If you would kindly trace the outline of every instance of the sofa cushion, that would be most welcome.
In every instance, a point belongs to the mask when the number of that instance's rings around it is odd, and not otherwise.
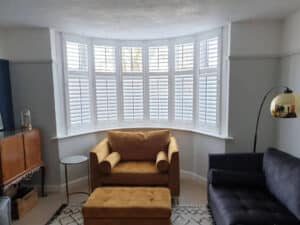
[[[214,184],[212,185],[224,186],[233,187],[231,186],[238,187],[265,187],[265,178],[263,173],[255,172],[243,172],[226,170],[218,169],[211,169],[209,170],[208,179],[209,183]]]
[[[130,162],[119,162],[112,170],[110,175],[102,177],[102,183],[105,185],[135,185],[140,186],[155,185],[159,185],[168,186],[168,174],[163,174],[159,172],[156,166],[155,162],[150,162],[132,161]]]
[[[295,216],[271,195],[266,189],[242,188],[214,187],[216,186],[209,185],[209,203],[212,209],[213,215],[217,220],[218,224],[227,225],[276,225],[300,225],[300,223]]]
[[[269,190],[280,202],[284,205],[300,220],[300,159],[297,158],[283,152],[279,151],[275,149],[268,149],[264,156],[263,165],[264,172],[266,177],[266,183]]]
[[[114,152],[119,152],[121,156],[121,161],[155,161],[156,159],[157,153],[163,150],[167,150],[170,139],[170,132],[167,130],[156,130],[154,131],[137,132],[121,131],[112,131],[108,132],[108,138],[111,149]]]

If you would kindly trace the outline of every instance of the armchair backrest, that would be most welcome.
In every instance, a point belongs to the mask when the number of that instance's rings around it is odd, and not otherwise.
[[[158,152],[163,151],[167,151],[170,140],[170,130],[153,130],[151,131],[112,131],[108,132],[108,141],[112,152],[118,152],[121,156],[121,161],[155,161],[157,156]]]

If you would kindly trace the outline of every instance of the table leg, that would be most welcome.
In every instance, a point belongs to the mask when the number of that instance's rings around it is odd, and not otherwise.
[[[42,197],[46,197],[47,195],[45,193],[45,166],[42,166],[41,169],[41,195]]]
[[[65,163],[64,167],[65,165],[65,180],[66,190],[66,194],[67,204],[69,204],[69,194],[68,179],[68,173],[67,166]]]
[[[91,192],[90,178],[90,162],[88,159],[88,193],[90,196]]]

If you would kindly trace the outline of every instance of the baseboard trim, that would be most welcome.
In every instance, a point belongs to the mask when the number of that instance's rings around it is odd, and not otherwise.
[[[193,172],[185,170],[180,170],[180,176],[183,178],[188,178],[192,180],[197,183],[201,184],[202,185],[206,185],[207,181],[207,179]],[[46,193],[65,192],[65,190],[66,184],[64,183],[60,184],[54,185],[46,185],[45,188]],[[69,189],[71,190],[77,186],[82,185],[87,185],[88,181],[88,176],[84,176],[73,180],[71,181],[69,181]],[[36,188],[40,190],[41,186],[40,185],[36,185]]]
[[[200,184],[205,185],[207,184],[207,180],[206,178],[201,176],[198,174],[197,173],[185,170],[181,170],[180,173],[181,176],[184,177],[189,178],[196,182]]]

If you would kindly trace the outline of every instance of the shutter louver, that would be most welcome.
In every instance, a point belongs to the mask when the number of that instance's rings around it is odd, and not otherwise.
[[[128,72],[135,73],[139,73],[143,71],[142,52],[142,48],[140,47],[122,47],[122,71],[126,73]]]
[[[124,76],[123,79],[123,112],[124,120],[142,120],[144,112],[143,107],[144,96],[143,93],[143,80],[142,76],[138,77],[136,75],[130,76]]]
[[[87,44],[78,42],[68,41],[66,43],[67,79],[68,91],[69,116],[69,120],[70,126],[78,126],[90,123],[91,121],[90,93],[89,83],[88,66],[88,48]]]
[[[168,107],[169,109],[168,102],[168,75],[162,75],[154,74],[149,76],[149,108],[150,120],[167,120],[168,118]]]
[[[184,44],[180,44],[175,46],[175,71],[179,72],[180,71],[188,71],[193,70],[194,62],[194,44],[192,43],[186,43]]]
[[[115,48],[110,46],[103,46],[95,45],[94,48],[94,56],[95,72],[109,73],[114,73],[115,71],[116,64],[115,63]]]
[[[214,37],[206,40],[200,40],[200,62],[199,85],[199,122],[208,126],[213,126],[213,127],[217,126],[217,115],[218,107],[217,109],[219,99],[218,94],[219,86],[218,88],[219,83],[218,78],[219,80],[219,47],[218,43],[219,41],[218,37]]]
[[[149,68],[149,72],[155,73],[160,72],[168,72],[168,46],[160,46],[156,47],[149,47],[149,65],[148,63]]]
[[[175,120],[190,121],[194,120],[193,119],[193,76],[192,74],[188,74],[186,75],[175,75]]]

